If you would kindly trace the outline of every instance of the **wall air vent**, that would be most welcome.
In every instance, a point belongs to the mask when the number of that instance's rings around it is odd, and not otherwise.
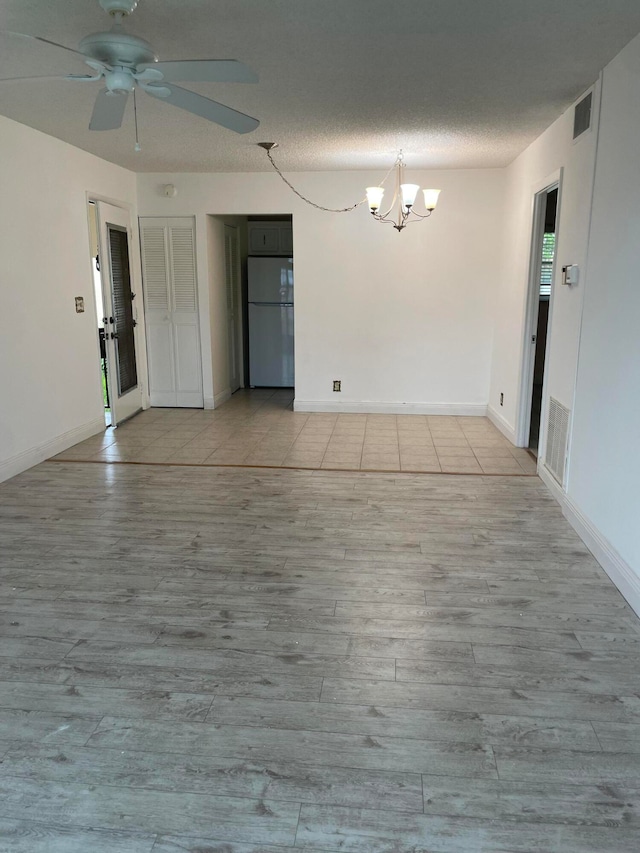
[[[570,412],[569,410],[552,397],[550,397],[546,441],[545,466],[553,475],[560,485],[564,485],[564,479]]]
[[[574,118],[573,139],[576,139],[591,127],[592,100],[593,93],[589,92],[576,106],[574,112]]]

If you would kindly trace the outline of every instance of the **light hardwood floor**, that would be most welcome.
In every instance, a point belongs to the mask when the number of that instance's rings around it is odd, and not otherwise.
[[[392,474],[48,462],[0,486],[0,852],[7,853],[478,853],[631,853],[640,849],[640,623],[565,521],[538,478]]]

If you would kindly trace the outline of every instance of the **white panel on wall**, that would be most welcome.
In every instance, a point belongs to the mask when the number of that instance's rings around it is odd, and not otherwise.
[[[192,323],[183,323],[176,321],[174,325],[175,339],[174,344],[175,349],[176,389],[177,393],[187,392],[191,394],[200,392],[201,388],[200,377],[200,354],[197,330]]]
[[[164,323],[147,323],[147,341],[149,353],[154,357],[149,358],[149,382],[154,391],[166,394],[174,394],[173,362],[172,355],[173,346],[172,339],[172,328],[168,320]]]

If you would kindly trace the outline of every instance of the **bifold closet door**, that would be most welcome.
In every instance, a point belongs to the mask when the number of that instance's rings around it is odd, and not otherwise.
[[[161,407],[203,407],[203,400],[201,358],[195,258],[195,232],[193,219],[187,217],[170,219],[140,218],[140,230],[151,405]]]

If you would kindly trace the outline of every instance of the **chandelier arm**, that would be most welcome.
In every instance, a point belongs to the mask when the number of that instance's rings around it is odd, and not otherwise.
[[[410,212],[410,216],[412,214],[420,220],[423,220],[430,217],[433,211],[431,210],[426,213],[427,214],[422,215],[418,213],[412,208]]]
[[[287,186],[301,199],[308,204],[317,209],[328,212],[342,213],[343,212],[349,212],[359,207],[367,201],[366,196],[362,200],[351,206],[340,209],[333,209],[319,205],[307,198],[299,192],[283,174],[275,162],[271,154],[270,150],[265,148],[266,153],[272,165],[277,173]]]
[[[396,185],[389,209],[383,214],[379,214],[381,217],[381,221],[393,221],[388,219],[395,207],[398,199],[398,189]],[[381,183],[381,186],[389,175],[391,170],[390,170],[385,177]],[[395,168],[397,164],[394,164],[393,169]]]
[[[376,214],[373,214],[373,217],[378,221],[382,223],[391,224],[396,229],[397,225],[393,219],[388,218],[380,216]]]

